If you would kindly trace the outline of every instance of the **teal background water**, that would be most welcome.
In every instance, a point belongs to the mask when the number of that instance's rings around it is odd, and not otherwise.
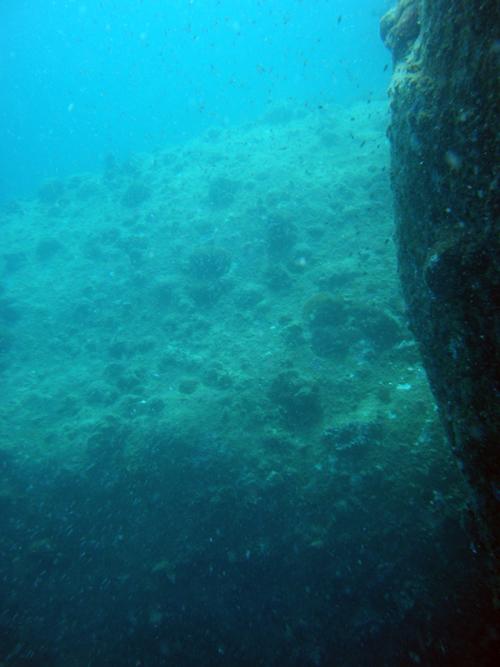
[[[0,196],[4,199],[33,191],[42,179],[98,167],[110,151],[120,157],[192,137],[208,127],[233,125],[260,115],[269,104],[289,100],[299,106],[312,106],[330,101],[342,104],[371,97],[384,98],[390,72],[383,70],[391,59],[378,38],[378,21],[390,0],[365,0],[353,3],[348,0],[237,0],[170,0],[164,3],[153,0],[64,1],[8,0],[2,3],[0,87],[3,98],[0,129]]]

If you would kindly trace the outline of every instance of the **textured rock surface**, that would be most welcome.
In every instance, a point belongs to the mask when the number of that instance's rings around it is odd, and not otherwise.
[[[498,70],[500,51],[497,28],[500,23],[500,7],[495,0],[427,0],[403,1],[382,20],[381,36],[393,52],[395,67],[390,93],[392,117],[390,132],[392,156],[392,181],[395,203],[400,275],[411,322],[446,429],[459,464],[474,489],[480,536],[477,542],[486,546],[497,568],[499,561],[500,525],[500,446],[498,415],[498,361],[495,352],[498,329],[498,186],[495,168],[498,158],[499,99]]]

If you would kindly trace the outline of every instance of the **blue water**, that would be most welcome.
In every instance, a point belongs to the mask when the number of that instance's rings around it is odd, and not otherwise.
[[[295,104],[311,106],[333,100],[341,104],[370,97],[384,98],[390,72],[384,70],[391,59],[378,38],[378,19],[390,4],[390,0],[271,0],[170,0],[166,3],[134,0],[81,1],[7,0],[2,3],[0,31],[1,56],[0,85],[3,99],[0,128],[0,198],[7,199],[32,192],[43,179],[97,168],[110,151],[120,157],[185,140],[210,127],[232,125],[257,117],[269,104],[292,99]]]

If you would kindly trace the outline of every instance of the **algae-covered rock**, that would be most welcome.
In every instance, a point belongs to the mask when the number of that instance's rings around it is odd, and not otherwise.
[[[151,195],[151,191],[147,186],[141,183],[132,183],[124,192],[121,200],[123,205],[127,208],[137,208],[148,200]]]
[[[37,259],[41,261],[47,261],[53,258],[63,250],[63,245],[56,239],[51,237],[42,238],[37,244],[35,251]]]
[[[393,52],[394,59],[398,60],[404,56],[411,45],[419,35],[420,29],[420,4],[419,0],[400,0],[397,6],[389,10],[381,20],[380,31],[382,39],[387,47]]]
[[[395,318],[384,311],[370,306],[363,306],[332,295],[327,292],[319,292],[308,299],[305,303],[303,309],[303,316],[309,328],[312,348],[317,355],[324,357],[342,353],[353,347],[356,343],[364,341],[378,353],[390,349],[402,339],[403,335],[400,324]]]
[[[188,274],[197,280],[212,282],[220,280],[230,270],[232,261],[230,253],[223,248],[213,246],[201,246],[197,248],[190,254],[187,267]]]
[[[61,201],[65,194],[66,190],[64,182],[57,180],[50,180],[42,185],[38,192],[39,201],[43,204],[49,206],[58,204]]]
[[[6,327],[0,324],[0,354],[4,354],[10,351],[14,344],[14,336],[10,330]]]
[[[10,325],[18,322],[21,317],[21,312],[15,305],[12,299],[7,297],[5,298],[0,298],[0,324]]]
[[[5,274],[14,273],[22,269],[25,265],[28,259],[27,254],[23,252],[11,252],[2,254],[3,266],[3,270]]]
[[[184,378],[179,381],[178,389],[180,393],[187,394],[193,394],[196,390],[200,382],[195,378]]]
[[[401,325],[394,317],[383,310],[374,308],[367,308],[362,310],[360,309],[357,320],[357,325],[362,337],[366,337],[367,339],[377,352],[389,350],[403,339],[403,333]]]
[[[481,539],[498,567],[500,560],[499,490],[500,486],[500,425],[498,406],[498,269],[500,262],[498,187],[498,141],[500,85],[498,74],[500,6],[497,0],[466,2],[462,0],[403,0],[382,20],[382,35],[394,54],[395,70],[390,90],[392,115],[390,129],[392,171],[399,270],[411,328],[419,344],[423,360],[453,450],[476,495],[475,511],[480,520]]]
[[[264,275],[265,282],[270,291],[279,293],[283,293],[289,291],[293,284],[293,279],[284,267],[278,264],[279,265],[271,265]]]
[[[233,376],[220,364],[212,364],[206,371],[203,376],[203,383],[207,386],[222,390],[231,388],[233,384]]]
[[[297,238],[297,231],[296,227],[290,220],[285,217],[279,216],[274,216],[267,221],[266,234],[266,239],[268,251],[271,257],[274,258],[281,256],[285,256],[292,250]]]
[[[227,177],[219,176],[210,181],[208,189],[208,193],[207,197],[209,205],[215,208],[224,208],[232,204],[241,186],[239,182]]]
[[[211,245],[195,247],[189,256],[184,268],[188,278],[185,288],[187,293],[199,308],[210,307],[217,303],[222,296],[232,289],[233,283],[225,278],[231,268],[232,262],[231,254],[226,249]]]
[[[337,453],[356,457],[370,449],[377,447],[380,443],[383,436],[383,426],[381,422],[352,422],[338,426],[332,426],[327,428],[323,433],[323,443]]]
[[[284,327],[282,331],[282,335],[285,342],[289,347],[293,348],[297,348],[305,344],[306,340],[305,341],[304,331],[302,326],[296,323],[291,323]]]
[[[173,283],[168,281],[160,281],[154,285],[153,290],[155,300],[157,304],[162,310],[167,309],[172,306],[175,300],[175,288]]]
[[[305,320],[312,328],[330,327],[337,327],[345,324],[349,315],[348,310],[348,306],[342,298],[338,298],[326,292],[321,292],[314,295],[307,300],[303,307],[303,316]]]
[[[288,371],[280,374],[272,381],[268,394],[270,399],[279,409],[285,426],[290,429],[308,429],[321,423],[323,414],[318,384],[305,378],[294,371]]]

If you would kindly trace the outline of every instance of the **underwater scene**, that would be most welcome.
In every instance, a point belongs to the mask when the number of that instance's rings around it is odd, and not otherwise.
[[[489,586],[474,538],[468,491],[447,443],[407,319],[398,281],[390,176],[387,90],[391,64],[378,35],[378,21],[392,2],[280,1],[62,2],[3,2],[4,100],[0,197],[0,667],[311,666],[368,667],[494,665],[487,641],[495,633]]]

